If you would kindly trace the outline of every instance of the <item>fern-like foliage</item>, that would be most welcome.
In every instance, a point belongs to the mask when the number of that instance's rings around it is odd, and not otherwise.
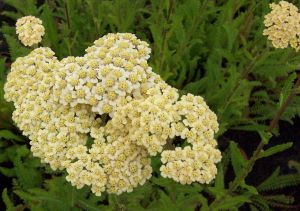
[[[267,191],[271,190],[280,189],[292,186],[296,186],[300,184],[300,175],[298,174],[277,175],[275,177],[273,174],[271,176],[257,187],[259,191]]]
[[[245,180],[239,181],[239,186],[234,193],[228,194],[231,185],[231,176],[239,177],[248,166],[249,161],[235,141],[230,142],[228,147],[221,142],[223,160],[218,166],[218,173],[213,184],[184,186],[157,176],[159,172],[160,157],[152,158],[154,172],[151,180],[143,186],[136,189],[131,193],[125,193],[119,196],[105,194],[99,198],[94,196],[85,188],[77,191],[63,179],[64,172],[55,173],[47,166],[42,165],[39,160],[32,157],[25,136],[24,138],[11,121],[12,104],[5,102],[3,87],[10,64],[21,56],[27,55],[32,49],[22,46],[17,37],[13,23],[19,18],[26,15],[34,15],[42,19],[46,32],[41,45],[52,48],[59,59],[69,56],[83,55],[85,48],[98,38],[110,32],[131,32],[149,43],[152,49],[152,54],[149,62],[153,69],[169,83],[179,89],[181,93],[191,93],[203,96],[212,110],[216,112],[221,127],[217,136],[226,139],[224,133],[231,129],[258,133],[265,144],[269,141],[271,134],[267,131],[269,123],[292,92],[294,85],[300,60],[300,54],[290,49],[274,49],[262,34],[264,28],[263,16],[270,11],[268,4],[272,1],[224,0],[215,1],[205,0],[103,0],[49,0],[45,1],[29,0],[2,0],[9,10],[1,11],[1,17],[5,16],[8,23],[2,22],[0,31],[4,36],[3,43],[8,46],[8,51],[0,61],[0,173],[7,178],[7,188],[2,191],[2,198],[7,210],[22,210],[26,208],[33,210],[177,210],[208,210],[210,202],[214,199],[223,199],[223,203],[217,204],[216,209],[223,210],[237,210],[241,208],[264,211],[281,208],[290,209],[295,203],[292,194],[283,195],[282,190],[300,184],[300,172],[280,176],[280,169],[275,170],[268,178],[256,187]],[[293,123],[294,118],[300,116],[300,96],[296,95],[281,116],[281,120]],[[292,142],[287,142],[265,149],[258,159],[273,156],[292,147]],[[272,133],[279,136],[277,127]],[[300,1],[292,1],[299,5]]]

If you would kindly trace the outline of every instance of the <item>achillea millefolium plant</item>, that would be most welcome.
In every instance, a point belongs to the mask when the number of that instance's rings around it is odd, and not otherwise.
[[[10,183],[3,185],[2,198],[7,210],[234,210],[240,209],[253,210],[293,209],[298,207],[292,193],[279,190],[300,184],[299,162],[289,161],[290,167],[295,169],[294,173],[281,174],[278,167],[269,177],[260,179],[258,184],[247,183],[248,174],[260,174],[252,170],[257,161],[293,147],[293,141],[269,147],[274,135],[279,135],[278,124],[280,120],[291,122],[300,114],[298,93],[300,82],[297,71],[300,62],[299,47],[300,14],[296,5],[283,1],[276,3],[265,1],[200,1],[196,0],[186,1],[143,1],[52,0],[43,2],[15,0],[4,0],[7,9],[1,14],[6,17],[1,28],[9,54],[1,60],[0,96],[1,110],[0,138],[1,142],[0,171]],[[219,150],[218,145],[229,130],[251,131],[259,135],[260,141],[249,159],[234,139]],[[233,179],[227,179],[228,175],[233,175]]]

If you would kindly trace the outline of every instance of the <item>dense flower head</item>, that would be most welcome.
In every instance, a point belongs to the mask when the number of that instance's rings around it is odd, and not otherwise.
[[[190,184],[193,182],[206,183],[206,184],[210,183],[212,179],[214,179],[217,172],[217,167],[216,169],[215,163],[219,162],[221,158],[221,154],[219,150],[215,149],[212,145],[206,144],[200,144],[192,147],[188,146],[183,148],[177,147],[173,150],[167,150],[163,151],[161,155],[161,159],[163,164],[160,168],[161,174],[163,177],[170,178],[182,184]]]
[[[12,65],[4,88],[5,92],[5,99],[14,103],[13,119],[17,125],[30,140],[31,150],[34,156],[39,157],[43,163],[48,163],[53,170],[59,169],[67,172],[66,179],[74,186],[81,188],[86,185],[90,187],[92,192],[99,196],[105,191],[109,193],[120,194],[124,192],[130,192],[139,185],[143,185],[152,175],[151,158],[161,152],[163,165],[160,169],[163,177],[171,178],[183,184],[189,184],[193,182],[208,183],[215,177],[216,171],[215,163],[219,161],[221,157],[220,152],[215,148],[217,143],[213,136],[218,130],[217,117],[208,107],[202,97],[189,94],[180,96],[178,90],[170,86],[151,70],[147,63],[150,51],[148,44],[138,39],[133,34],[125,33],[107,35],[95,41],[94,45],[88,48],[85,55],[81,57],[70,56],[59,61],[51,49],[44,47],[35,49],[27,56],[18,58]],[[173,146],[172,141],[175,137],[190,145],[184,148],[178,147],[174,150],[166,149],[166,145]]]
[[[40,43],[42,39],[42,37],[45,33],[45,29],[42,24],[42,20],[33,16],[26,16],[17,20],[16,25],[16,32],[20,41],[26,46],[32,46],[32,45]]]
[[[60,65],[53,52],[48,48],[39,48],[32,51],[28,56],[18,58],[12,65],[11,71],[7,78],[7,82],[4,87],[6,100],[14,102],[15,110],[12,117],[16,124],[24,132],[22,133],[30,138],[31,150],[34,156],[40,157],[43,162],[49,163],[53,169],[63,169],[64,165],[66,150],[70,147],[76,146],[79,144],[85,144],[88,138],[87,134],[90,130],[91,126],[97,124],[98,119],[95,119],[95,115],[91,110],[90,106],[86,105],[80,105],[73,107],[62,105],[58,103],[54,100],[55,96],[53,92],[54,80],[54,76],[59,70]]]
[[[264,21],[265,27],[263,34],[267,36],[272,43],[275,48],[287,48],[289,45],[297,51],[300,49],[300,14],[297,7],[290,3],[285,1],[281,1],[277,4],[273,3],[270,4],[271,12],[266,15]]]
[[[209,143],[214,141],[214,134],[219,131],[219,126],[217,120],[217,116],[209,108],[202,97],[198,96],[195,96],[191,94],[187,94],[182,96],[180,100],[175,104],[175,109],[177,114],[181,117],[179,122],[174,126],[176,129],[176,135],[181,137],[183,139],[187,139],[187,143],[193,144],[201,142],[205,142]]]
[[[102,138],[96,139],[90,150],[91,153],[96,153],[103,152],[98,156],[100,161],[103,165],[104,170],[107,176],[107,191],[110,193],[115,193],[119,194],[126,191],[131,192],[133,188],[138,186],[139,184],[142,185],[151,177],[152,169],[150,165],[151,161],[147,152],[144,148],[132,143],[129,136],[125,136],[109,137],[109,134],[106,138],[107,142],[103,144]]]
[[[147,152],[143,147],[133,144],[128,136],[120,137],[115,136],[114,139],[108,135],[103,127],[92,127],[94,131],[90,134],[94,140],[90,148],[88,148],[84,145],[78,145],[68,150],[66,156],[69,159],[66,168],[68,175],[66,179],[79,189],[85,185],[91,186],[91,190],[97,195],[101,195],[101,192],[106,190],[109,193],[119,194],[123,192],[130,192],[139,185],[142,185],[151,177],[152,169],[150,165],[151,161]]]
[[[133,143],[146,148],[149,154],[154,157],[157,153],[161,153],[162,159],[161,176],[171,178],[183,184],[190,184],[193,182],[208,183],[215,178],[217,171],[215,164],[221,160],[221,152],[215,148],[217,143],[213,136],[218,130],[217,117],[208,107],[202,97],[189,94],[179,97],[177,90],[169,86],[161,81],[157,86],[148,90],[149,97],[145,99],[135,100],[117,109],[112,120],[106,126],[108,134],[128,135]],[[191,145],[184,148],[177,147],[175,150],[162,150],[168,141],[172,140],[176,135]]]
[[[16,59],[16,61],[12,63],[11,67],[11,71],[7,77],[7,81],[4,86],[5,96],[6,100],[13,102],[16,104],[21,104],[25,96],[31,95],[33,93],[43,96],[48,95],[52,86],[54,82],[54,74],[59,68],[59,62],[55,56],[53,51],[50,48],[42,47],[34,50],[28,55],[24,57],[20,57]]]
[[[104,113],[112,115],[115,109],[119,106],[125,104],[133,98],[140,98],[145,95],[146,90],[154,86],[154,82],[157,76],[152,71],[148,65],[147,60],[151,51],[146,42],[137,39],[135,35],[127,33],[119,33],[115,34],[109,34],[95,41],[93,46],[86,49],[87,54],[83,57],[68,57],[62,61],[64,73],[56,76],[56,84],[55,89],[61,93],[59,100],[61,104],[75,106],[78,104],[87,104],[92,106],[92,110],[100,115]]]
[[[176,113],[174,105],[179,96],[176,89],[172,88],[161,81],[160,85],[166,88],[162,90],[154,88],[149,90],[148,94],[152,93],[154,95],[147,98],[134,100],[118,109],[114,115],[114,118],[107,125],[108,131],[112,134],[128,134],[132,142],[138,145],[145,147],[150,155],[154,156],[162,151],[163,147],[167,142],[167,140],[174,137],[174,133],[172,129],[172,123],[178,121],[179,115]],[[153,91],[159,91],[155,95]]]

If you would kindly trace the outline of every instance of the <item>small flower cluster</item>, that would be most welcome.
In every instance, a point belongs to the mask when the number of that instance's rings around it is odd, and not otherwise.
[[[30,140],[32,154],[40,158],[42,162],[50,164],[52,169],[66,170],[68,174],[66,178],[74,186],[81,188],[86,185],[91,187],[92,192],[99,196],[105,190],[109,193],[119,194],[132,191],[136,187],[145,183],[152,176],[151,157],[161,153],[163,164],[161,168],[162,176],[170,178],[183,184],[189,184],[193,182],[208,183],[214,178],[217,171],[215,165],[221,158],[220,152],[215,148],[217,143],[214,139],[214,134],[218,129],[217,116],[211,111],[202,98],[190,94],[179,97],[178,91],[165,83],[159,76],[152,72],[147,63],[150,51],[148,44],[138,39],[134,35],[127,33],[118,33],[107,35],[97,40],[94,45],[86,50],[87,54],[82,57],[68,57],[60,61],[55,56],[51,49],[43,47],[35,49],[28,55],[18,59],[13,63],[4,88],[6,100],[13,102],[15,107],[13,118],[17,125]],[[190,146],[173,150],[164,150],[165,144],[172,145],[172,140],[177,136],[186,141]],[[110,119],[102,121],[108,117],[102,114],[108,114]]]
[[[190,184],[193,182],[206,183],[210,183],[213,178],[215,178],[217,171],[215,164],[221,160],[221,155],[220,151],[214,148],[214,145],[206,144],[197,144],[192,147],[188,146],[184,148],[176,147],[175,150],[164,150],[161,154],[161,159],[163,164],[160,169],[162,177],[171,178],[177,182],[179,182],[182,184]]]
[[[202,97],[188,94],[181,97],[181,99],[174,104],[175,112],[181,117],[172,124],[174,133],[173,135],[178,136],[190,143],[192,147],[188,146],[183,149],[178,147],[174,150],[164,150],[161,154],[162,158],[161,160],[163,164],[160,169],[162,177],[171,178],[182,184],[190,184],[193,182],[208,183],[215,178],[217,171],[215,164],[221,160],[221,154],[219,150],[215,149],[217,143],[213,136],[218,130],[217,117],[208,107]]]
[[[106,133],[101,133],[103,134],[100,138],[98,135],[94,137],[95,141],[90,150],[91,155],[95,155],[95,159],[97,159],[102,163],[104,170],[107,175],[107,182],[106,186],[109,193],[115,193],[119,194],[126,191],[130,192],[131,191],[140,184],[142,185],[151,177],[152,169],[151,164],[150,166],[151,161],[147,152],[144,148],[132,143],[129,136],[116,136],[115,134],[112,136]],[[103,145],[104,136],[106,140],[109,140],[107,144]],[[99,129],[96,129],[99,135]]]
[[[42,24],[42,20],[39,19],[33,16],[26,16],[17,20],[16,25],[16,32],[20,41],[26,46],[32,46],[32,45],[40,43],[42,39],[42,37],[45,33],[45,29]]]
[[[147,60],[151,51],[147,43],[139,40],[135,35],[127,33],[118,33],[116,34],[109,34],[95,41],[93,46],[86,49],[87,54],[83,57],[70,57],[62,61],[64,68],[63,74],[56,76],[55,90],[60,93],[59,102],[65,105],[69,105],[74,106],[78,104],[87,104],[92,106],[92,111],[101,115],[106,113],[112,115],[115,109],[120,105],[124,105],[133,98],[140,98],[145,94],[146,90],[154,85],[155,76],[148,65]]]
[[[275,48],[287,48],[289,45],[297,51],[300,49],[300,14],[297,7],[290,3],[285,1],[281,1],[277,4],[274,3],[270,4],[271,12],[265,16],[264,24],[266,28],[264,29],[263,34],[267,36],[272,43]]]
[[[22,133],[30,138],[31,150],[34,156],[40,157],[42,162],[49,163],[52,169],[64,169],[67,160],[66,156],[66,150],[71,147],[86,143],[90,129],[94,125],[100,120],[95,120],[95,115],[87,105],[79,105],[75,107],[65,106],[58,103],[54,100],[55,96],[52,91],[54,83],[54,75],[60,72],[59,62],[52,51],[48,48],[39,48],[34,50],[26,57],[19,58],[13,63],[4,88],[6,100],[14,102],[15,110],[12,117],[16,124],[24,132]]]
[[[147,149],[148,153],[152,156],[154,156],[162,151],[164,146],[169,138],[174,138],[173,128],[172,124],[180,118],[176,112],[174,106],[174,104],[178,98],[178,94],[176,89],[169,86],[164,82],[160,82],[157,87],[148,90],[149,97],[145,99],[140,99],[134,100],[124,106],[120,107],[115,113],[113,119],[107,125],[107,130],[110,134],[127,135],[130,137],[132,142]]]
[[[156,87],[148,90],[149,97],[141,100],[134,100],[124,106],[117,109],[112,120],[106,125],[109,134],[126,135],[131,137],[131,141],[136,144],[145,148],[152,157],[162,152],[162,163],[166,164],[161,167],[162,176],[174,179],[174,180],[183,184],[189,184],[193,182],[208,183],[213,179],[217,173],[215,163],[219,162],[221,158],[220,151],[214,148],[218,144],[214,138],[214,133],[218,131],[218,125],[216,116],[209,108],[204,101],[202,97],[189,94],[182,96],[179,101],[179,96],[177,90],[168,86],[165,82],[160,82]],[[181,137],[193,146],[182,149],[177,147],[175,151],[171,150],[163,150],[164,145],[176,136]]]
[[[214,142],[214,134],[219,130],[219,126],[217,120],[217,116],[209,108],[206,104],[202,97],[198,96],[195,96],[191,94],[188,94],[181,97],[180,101],[176,102],[175,109],[177,114],[181,116],[181,120],[179,124],[175,125],[177,131],[176,135],[181,137],[183,139],[187,139],[187,142],[191,144],[203,143],[211,144],[211,142]]]

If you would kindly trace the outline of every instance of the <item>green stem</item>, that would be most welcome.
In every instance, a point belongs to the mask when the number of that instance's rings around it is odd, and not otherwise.
[[[260,154],[263,150],[263,149],[266,144],[265,142],[261,141],[254,152],[253,155],[248,162],[246,166],[239,175],[235,178],[230,187],[224,194],[223,196],[218,199],[215,199],[210,205],[208,210],[211,211],[213,210],[227,198],[225,197],[232,195],[235,190],[240,186],[241,182],[243,182],[249,173],[251,172],[254,165],[256,161],[260,158]],[[277,126],[280,119],[286,109],[293,99],[296,94],[295,90],[293,89],[284,103],[280,108],[270,123],[270,124],[266,132],[271,133],[276,126]],[[297,82],[296,82],[294,87],[297,88],[300,86],[300,73],[298,76]]]

